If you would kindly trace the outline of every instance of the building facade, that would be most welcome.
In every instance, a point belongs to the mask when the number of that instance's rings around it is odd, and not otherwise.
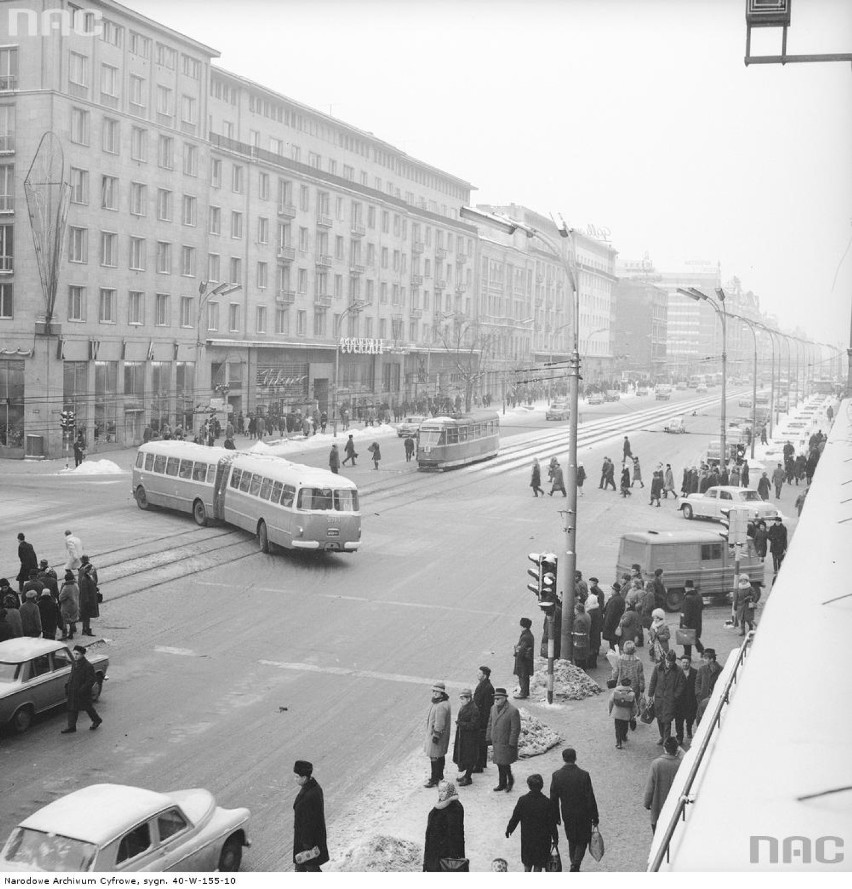
[[[618,263],[619,279],[614,292],[613,335],[615,353],[621,357],[621,367],[634,379],[654,382],[665,377],[666,363],[668,292],[655,283],[655,270],[649,258],[641,260]]]

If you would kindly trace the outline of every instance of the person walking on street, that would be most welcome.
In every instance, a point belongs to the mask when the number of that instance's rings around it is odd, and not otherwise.
[[[506,828],[505,835],[508,839],[520,823],[521,830],[521,859],[525,872],[543,872],[549,860],[551,847],[558,845],[558,828],[551,802],[543,793],[544,780],[540,774],[532,774],[527,779],[528,793],[519,798]]]
[[[633,477],[631,487],[635,485],[638,482],[643,489],[644,487],[640,463],[638,456],[632,456],[633,470]]]
[[[574,665],[582,669],[588,665],[590,644],[590,635],[592,620],[590,615],[586,613],[585,606],[583,599],[578,597],[575,604],[575,613],[572,626],[573,660]]]
[[[53,596],[49,588],[45,588],[42,592],[37,601],[37,606],[39,610],[42,630],[42,638],[53,641],[55,638],[56,630],[62,626],[62,617],[56,600]]]
[[[722,670],[721,666],[717,663],[715,649],[709,647],[704,649],[702,656],[702,665],[697,672],[695,691],[697,704],[696,723],[699,723],[713,692],[717,680]]]
[[[655,471],[652,476],[649,505],[655,505],[659,508],[661,505],[661,495],[663,494],[664,484],[663,475],[661,471]]]
[[[459,693],[460,707],[456,721],[456,730],[454,742],[453,760],[462,776],[458,782],[458,786],[467,786],[473,784],[471,776],[477,764],[479,748],[479,732],[480,716],[477,708],[472,699],[472,690],[465,688]]]
[[[625,435],[623,445],[623,465],[627,463],[627,460],[633,458],[631,447],[628,436]]]
[[[576,752],[574,748],[568,747],[562,751],[564,766],[553,772],[550,789],[550,797],[557,823],[564,823],[565,832],[569,847],[570,872],[579,872],[588,845],[591,840],[592,830],[599,822],[599,815],[590,775],[576,765]]]
[[[29,579],[31,570],[38,570],[38,559],[31,543],[27,542],[23,533],[18,533],[17,537],[18,541],[18,555],[20,562],[20,568],[17,578],[19,585],[19,591],[23,592],[24,583]]]
[[[634,602],[628,602],[619,624],[620,633],[616,633],[622,645],[629,641],[633,642],[638,648],[643,646],[642,638],[643,634],[641,620]]]
[[[6,621],[11,628],[14,639],[23,637],[23,626],[19,610],[20,603],[16,594],[5,596],[2,604],[6,614]]]
[[[59,604],[63,625],[62,640],[73,639],[76,631],[76,623],[79,618],[79,589],[75,581],[74,573],[70,570],[66,570],[64,580],[59,593]]]
[[[525,699],[529,697],[529,687],[534,665],[534,637],[531,631],[532,621],[525,617],[520,619],[521,631],[518,642],[514,648],[514,674],[518,677],[520,689],[514,697],[520,699]]]
[[[449,741],[451,726],[451,707],[444,682],[436,682],[432,687],[431,702],[426,721],[426,732],[424,744],[424,751],[430,760],[431,772],[429,780],[423,786],[429,788],[437,786],[444,776],[445,757],[449,747]]]
[[[300,789],[293,803],[294,818],[293,859],[296,872],[321,872],[321,865],[329,861],[324,806],[324,797],[322,789],[314,777],[312,763],[302,760],[296,760],[293,771]]]
[[[577,485],[579,496],[583,497],[583,486],[587,477],[586,472],[582,463],[578,463],[576,478]]]
[[[543,497],[545,493],[541,487],[541,472],[539,460],[535,458],[532,465],[530,485],[536,498],[539,496],[539,492]]]
[[[753,539],[755,550],[761,561],[765,559],[767,550],[768,538],[768,534],[765,520],[760,519],[757,523],[755,530]]]
[[[498,686],[494,692],[494,703],[492,707],[486,732],[486,740],[493,748],[492,759],[498,770],[498,785],[492,790],[511,792],[514,782],[511,766],[518,758],[518,748],[521,726],[520,714],[517,708],[508,701],[506,689]]]
[[[660,813],[663,807],[680,765],[680,759],[677,755],[678,751],[677,741],[669,736],[664,743],[664,754],[659,757],[652,762],[644,793],[644,807],[650,812],[651,826],[652,832],[655,832]]]
[[[692,739],[692,729],[697,713],[696,685],[697,671],[692,667],[691,658],[684,655],[679,660],[680,668],[685,678],[685,690],[680,699],[676,702],[675,715],[675,727],[678,744],[682,745],[684,741],[684,727],[688,741]]]
[[[340,464],[340,456],[337,444],[332,444],[329,455],[329,467],[331,472],[335,474],[339,474]]]
[[[38,592],[32,589],[25,592],[25,600],[21,605],[19,610],[22,626],[23,637],[38,638],[42,635],[42,627],[39,609],[37,603]]]
[[[663,609],[657,608],[652,611],[652,622],[649,631],[649,659],[656,665],[662,663],[669,651],[671,632],[666,622],[666,616]]]
[[[415,444],[413,436],[406,436],[404,440],[404,449],[406,462],[410,462],[414,456],[415,450]]]
[[[73,446],[73,450],[75,461],[75,469],[81,465],[85,458],[86,453],[85,449],[85,445],[81,432],[74,441]]]
[[[685,581],[684,596],[680,620],[680,628],[695,631],[695,646],[700,656],[704,649],[700,639],[703,627],[703,600],[695,588],[692,581]],[[692,644],[683,644],[683,655],[691,660],[692,654]]]
[[[596,668],[601,645],[603,621],[602,609],[597,595],[591,589],[585,603],[585,610],[590,619],[589,640],[589,652],[586,667],[592,669]]]
[[[605,457],[601,468],[601,477],[599,487],[599,489],[605,489],[605,486],[607,478],[609,462],[610,462],[608,457]]]
[[[767,537],[771,554],[773,559],[773,570],[777,574],[785,557],[788,543],[787,530],[782,521],[781,517],[776,516],[773,524],[769,529],[767,533]]]
[[[780,499],[783,485],[786,475],[785,471],[781,463],[778,463],[776,468],[773,472],[772,476],[772,480],[775,490],[775,500]],[[792,470],[789,476],[792,477]]]
[[[763,472],[757,484],[757,491],[761,499],[768,502],[771,491],[771,483],[767,473]]]
[[[552,487],[548,495],[553,496],[554,491],[561,491],[564,497],[567,497],[567,493],[564,482],[563,471],[557,460],[551,464],[550,471]]]
[[[353,434],[349,434],[347,441],[345,444],[344,449],[346,456],[343,461],[343,465],[350,461],[353,467],[356,465],[355,461],[357,456]]]
[[[488,748],[486,737],[487,729],[491,711],[494,703],[494,689],[490,681],[491,669],[487,666],[479,666],[478,684],[474,690],[473,700],[478,712],[479,719],[478,752],[477,762],[473,773],[482,773],[487,766]]]
[[[624,643],[622,651],[613,667],[610,681],[615,680],[617,686],[623,684],[625,679],[629,679],[631,688],[634,692],[637,706],[645,690],[644,668],[641,661],[636,652],[635,644],[629,641]]]
[[[374,469],[378,470],[381,458],[381,454],[380,447],[377,441],[375,441],[369,446],[368,450],[372,455],[372,460],[374,464]]]
[[[631,719],[635,719],[636,713],[636,696],[631,686],[631,679],[626,675],[613,691],[608,705],[609,711],[614,720],[616,743],[616,749],[622,749],[628,738],[628,730]]]
[[[47,559],[41,559],[39,565],[38,579],[42,583],[43,587],[49,590],[54,598],[54,600],[58,600],[58,593],[59,589],[57,576],[55,571],[49,567]]]
[[[89,716],[91,720],[90,730],[96,730],[103,721],[94,708],[93,703],[93,692],[97,679],[94,667],[86,658],[86,649],[80,645],[75,645],[72,652],[74,661],[72,665],[66,688],[67,710],[67,727],[60,732],[66,734],[76,732],[76,727],[79,711],[84,710]]]
[[[620,642],[620,638],[616,633],[626,606],[625,601],[621,594],[621,585],[616,581],[612,586],[612,594],[605,604],[603,616],[602,638],[608,642],[612,652]]]
[[[677,496],[673,472],[670,464],[666,464],[664,475],[664,482],[662,496],[667,499],[669,491],[672,495],[676,500]]]
[[[465,855],[464,810],[453,782],[442,780],[438,786],[438,802],[429,812],[425,836],[423,867],[423,872],[442,872],[441,859],[463,859]]]
[[[77,571],[82,563],[80,558],[83,552],[83,548],[80,538],[72,534],[71,530],[65,530],[65,545],[67,557],[65,565],[65,570]]]
[[[632,493],[630,489],[631,485],[629,468],[625,465],[622,471],[620,480],[621,492],[622,497],[632,496]]]
[[[748,574],[741,574],[738,580],[734,598],[734,605],[737,623],[740,629],[739,635],[744,636],[746,632],[746,623],[750,632],[754,628],[754,608],[755,602],[754,589]]]
[[[87,561],[81,568],[78,574],[79,616],[83,624],[82,635],[95,636],[91,629],[91,619],[99,617],[99,611],[97,595],[98,589],[94,574],[94,567]]]
[[[648,692],[649,698],[654,704],[660,738],[657,743],[661,747],[666,739],[671,736],[672,723],[675,717],[676,709],[679,700],[685,692],[686,680],[681,670],[677,667],[675,651],[667,651],[664,661],[655,667],[650,682]]]

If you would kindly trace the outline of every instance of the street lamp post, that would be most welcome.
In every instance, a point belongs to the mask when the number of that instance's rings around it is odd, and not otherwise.
[[[769,423],[769,436],[772,437],[774,428],[773,422],[775,382],[775,339],[774,335],[775,331],[762,323],[755,322],[757,326],[766,332],[769,336],[771,348],[771,379],[770,400]]]
[[[565,554],[557,563],[565,568],[562,572],[563,590],[563,614],[561,630],[561,659],[573,660],[573,639],[572,635],[575,597],[577,503],[577,448],[580,362],[579,347],[579,294],[575,272],[563,253],[550,238],[531,226],[510,218],[486,213],[469,207],[461,207],[460,217],[474,220],[509,234],[521,231],[529,238],[538,238],[561,265],[568,281],[572,296],[572,352],[568,370],[570,414],[569,423],[569,447],[566,483],[567,495],[565,529]],[[553,702],[553,668],[555,655],[553,612],[548,615],[549,630],[548,649],[548,679],[547,698],[549,704]],[[573,239],[573,231],[564,222],[558,229],[560,237]]]
[[[337,316],[334,327],[335,353],[334,378],[333,390],[332,411],[333,437],[337,438],[338,416],[338,406],[337,402],[338,396],[339,370],[340,342],[340,329],[343,318],[352,311],[358,312],[363,309],[366,303],[357,301],[351,303]]]
[[[756,407],[757,387],[758,365],[758,359],[757,336],[755,326],[755,322],[738,315],[733,314],[729,316],[735,318],[743,323],[747,325],[753,337],[754,346],[753,369],[752,419],[751,450],[750,455],[753,461],[755,455],[755,440],[757,435],[756,422]]]

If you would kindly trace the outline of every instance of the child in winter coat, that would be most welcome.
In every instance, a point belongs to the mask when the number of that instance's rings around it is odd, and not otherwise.
[[[627,741],[627,736],[630,720],[635,718],[636,712],[636,697],[631,685],[631,678],[626,676],[622,680],[622,684],[614,689],[609,702],[609,711],[614,720],[616,741],[616,749],[622,749],[623,743]]]

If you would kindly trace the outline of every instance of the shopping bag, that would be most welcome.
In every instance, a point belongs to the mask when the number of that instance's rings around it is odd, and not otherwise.
[[[650,701],[645,703],[641,712],[640,717],[641,721],[646,724],[652,724],[655,718],[655,709],[653,701]]]
[[[617,649],[615,650],[611,650],[606,653],[606,658],[610,665],[614,673],[618,670],[619,653]]]
[[[560,854],[556,844],[552,844],[549,858],[545,867],[545,872],[561,872],[563,868]]]
[[[441,872],[469,872],[469,860],[466,858],[441,858],[439,861],[439,867]]]
[[[683,646],[696,644],[696,630],[691,628],[678,628],[676,631],[676,644]]]
[[[605,850],[603,838],[597,826],[593,826],[591,838],[589,844],[589,851],[593,858],[598,862],[602,859]]]

